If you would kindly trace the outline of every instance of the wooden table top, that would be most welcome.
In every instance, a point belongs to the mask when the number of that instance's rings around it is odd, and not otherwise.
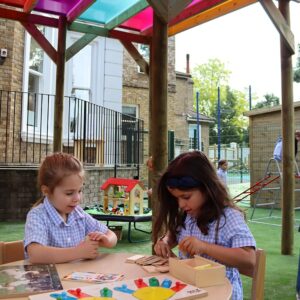
[[[159,273],[155,274],[146,272],[142,267],[136,264],[125,263],[126,258],[135,255],[131,253],[101,253],[99,257],[93,260],[84,260],[61,264],[55,264],[60,278],[72,272],[77,271],[104,273],[117,273],[125,275],[124,280],[133,279],[158,275]],[[208,293],[207,297],[202,297],[203,300],[225,300],[230,299],[232,292],[232,286],[227,278],[224,285],[220,285],[208,287],[203,287]],[[81,286],[92,285],[88,283],[68,281],[61,280],[64,289],[73,289]],[[19,261],[5,265],[19,265],[28,264],[28,261]],[[27,299],[29,298],[20,297],[22,298],[9,298],[20,300]],[[169,273],[165,273],[166,277]]]

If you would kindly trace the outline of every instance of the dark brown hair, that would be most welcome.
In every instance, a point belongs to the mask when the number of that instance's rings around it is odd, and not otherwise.
[[[78,159],[71,155],[66,153],[54,153],[54,154],[47,156],[43,161],[40,167],[38,174],[38,187],[40,190],[43,185],[47,186],[50,192],[52,193],[56,187],[60,184],[64,177],[74,174],[78,174],[84,178],[84,172],[83,167],[81,163]],[[36,206],[43,202],[43,198],[41,198],[33,205]]]
[[[223,165],[227,163],[227,160],[223,159],[221,160],[219,160],[218,163],[218,168],[219,168]]]
[[[219,221],[225,207],[235,207],[230,198],[226,188],[220,181],[213,166],[206,156],[202,152],[196,151],[181,154],[170,163],[167,169],[160,179],[158,186],[158,202],[159,204],[158,215],[154,225],[154,240],[158,240],[156,239],[163,229],[169,232],[172,241],[176,241],[176,235],[178,227],[183,226],[186,215],[179,208],[178,203],[174,196],[169,192],[167,183],[173,178],[191,178],[191,180],[197,182],[197,186],[193,187],[199,189],[204,195],[205,201],[197,218],[197,225],[203,234],[208,234],[208,224],[215,220]],[[178,186],[177,189],[182,190],[191,190],[191,187],[182,186]]]

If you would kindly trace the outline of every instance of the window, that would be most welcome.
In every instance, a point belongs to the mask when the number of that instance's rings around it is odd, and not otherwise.
[[[51,141],[53,132],[53,121],[51,117],[54,109],[54,96],[53,96],[55,89],[55,65],[32,36],[25,32],[24,55],[23,84],[23,90],[25,93],[23,94],[22,115],[22,139],[31,141],[33,137],[41,136],[41,142],[45,137],[49,141]],[[49,42],[56,47],[57,35],[57,30],[49,27],[37,26],[38,30],[42,33]]]
[[[34,94],[40,92],[40,86],[42,86],[44,63],[44,51],[32,37],[30,40],[29,64],[28,77],[28,99],[27,108],[28,112],[27,117],[27,125],[32,126],[37,126],[38,106],[38,102],[36,97]],[[45,28],[42,26],[36,26],[44,35],[45,33]]]
[[[138,118],[138,107],[133,105],[129,105],[131,106],[124,105],[123,107],[122,105],[122,113],[126,115],[131,116],[135,118]]]

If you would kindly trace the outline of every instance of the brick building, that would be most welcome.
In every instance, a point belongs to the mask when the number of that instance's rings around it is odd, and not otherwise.
[[[24,94],[6,94],[11,91],[37,93],[53,95],[55,91],[55,66],[19,23],[15,21],[0,19],[0,47],[8,50],[8,57],[0,63],[0,99],[7,102],[1,102],[0,113],[0,160],[1,164],[0,195],[0,219],[8,219],[23,218],[31,205],[35,201],[39,194],[36,188],[36,175],[40,158],[52,152],[52,133],[53,121],[51,117],[54,112],[50,110],[49,128],[50,134],[43,134],[44,127],[43,122],[46,116],[42,115],[43,101],[38,108],[34,99],[28,96],[24,101]],[[108,38],[98,37],[75,56],[66,65],[65,96],[75,96],[117,112],[122,112],[144,120],[144,143],[143,156],[140,162],[146,161],[149,154],[148,145],[149,115],[149,97],[148,76],[140,71],[134,61],[119,42]],[[193,107],[193,84],[191,75],[175,71],[175,38],[169,38],[168,91],[169,98],[168,111],[168,129],[175,132],[175,155],[191,149],[189,141],[189,124],[194,122],[190,118]],[[86,166],[87,176],[84,202],[88,204],[97,202],[99,198],[98,186],[107,178],[114,175],[112,167],[108,164],[100,166]],[[50,28],[39,28],[51,43],[55,46],[57,42],[57,32]],[[136,169],[124,166],[118,169],[118,176],[131,177],[136,176]],[[208,140],[208,122],[201,122],[201,135],[205,145]],[[81,34],[68,32],[67,39],[67,45],[73,43]],[[139,175],[142,180],[147,181],[147,170],[142,166]],[[34,127],[39,120],[41,124],[37,135],[35,128],[28,136],[28,127]],[[64,110],[69,111],[74,108],[69,103]],[[72,132],[64,130],[64,136],[69,136]],[[66,128],[71,128],[72,120],[69,120]],[[16,157],[21,164],[13,164]],[[72,151],[76,152],[74,142]],[[54,95],[52,101],[54,106]],[[83,66],[85,71],[81,71]]]

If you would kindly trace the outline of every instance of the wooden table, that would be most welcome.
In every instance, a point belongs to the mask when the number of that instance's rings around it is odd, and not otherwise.
[[[125,275],[124,280],[131,279],[135,279],[141,277],[146,277],[158,275],[159,274],[150,274],[143,270],[139,265],[135,264],[125,263],[125,259],[135,254],[130,253],[104,253],[99,255],[98,259],[92,260],[78,261],[69,263],[61,264],[57,264],[56,267],[59,274],[60,278],[74,271],[89,271],[93,272],[114,273],[120,273]],[[232,292],[232,287],[229,281],[226,278],[226,283],[223,285],[219,285],[210,287],[206,287],[202,288],[208,292],[208,296],[200,298],[202,300],[225,300],[230,299]],[[63,281],[62,282],[64,289],[71,289],[91,284],[79,282]],[[8,264],[11,265],[24,264],[24,261],[20,261]],[[22,300],[28,298],[9,298],[11,299]]]

